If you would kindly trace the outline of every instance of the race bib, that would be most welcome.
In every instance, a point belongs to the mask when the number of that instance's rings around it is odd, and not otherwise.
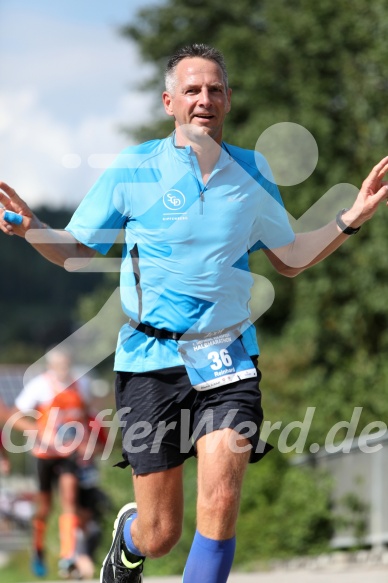
[[[225,332],[213,337],[194,341],[190,341],[180,342],[179,350],[185,365],[190,380],[193,387],[198,391],[203,391],[212,389],[229,384],[242,379],[256,377],[257,372],[250,357],[244,347],[240,338],[235,338],[231,332]]]

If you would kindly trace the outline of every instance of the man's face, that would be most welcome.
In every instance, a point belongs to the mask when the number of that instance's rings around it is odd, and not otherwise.
[[[173,93],[163,92],[163,102],[167,115],[174,116],[176,127],[188,124],[193,124],[201,128],[220,145],[222,138],[222,127],[226,114],[230,111],[231,95],[231,90],[226,90],[223,79],[222,72],[218,64],[213,61],[198,57],[182,59],[178,64],[175,71],[176,83]]]
[[[68,378],[70,374],[71,368],[71,362],[69,356],[58,352],[53,354],[51,356],[48,368],[52,371],[57,379],[61,382],[65,382]]]

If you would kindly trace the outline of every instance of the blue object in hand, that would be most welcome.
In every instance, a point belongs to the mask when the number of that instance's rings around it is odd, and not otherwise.
[[[23,216],[11,211],[6,210],[4,213],[4,220],[10,223],[18,225],[22,223],[23,219]]]

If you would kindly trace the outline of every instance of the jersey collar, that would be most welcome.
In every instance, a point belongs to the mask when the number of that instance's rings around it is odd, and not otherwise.
[[[169,141],[170,150],[175,158],[179,159],[182,162],[191,166],[191,159],[192,157],[196,158],[196,155],[193,149],[190,145],[182,146],[176,146],[175,144],[176,132],[174,131],[168,139]],[[228,165],[233,162],[233,158],[230,155],[224,142],[222,142],[221,145],[219,158],[215,165],[214,170],[220,170]]]

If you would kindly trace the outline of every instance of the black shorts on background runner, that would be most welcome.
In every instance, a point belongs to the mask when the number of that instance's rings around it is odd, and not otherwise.
[[[44,492],[50,492],[56,483],[60,475],[67,473],[77,475],[78,469],[75,459],[71,456],[67,457],[59,458],[37,458],[37,468],[39,491]]]

